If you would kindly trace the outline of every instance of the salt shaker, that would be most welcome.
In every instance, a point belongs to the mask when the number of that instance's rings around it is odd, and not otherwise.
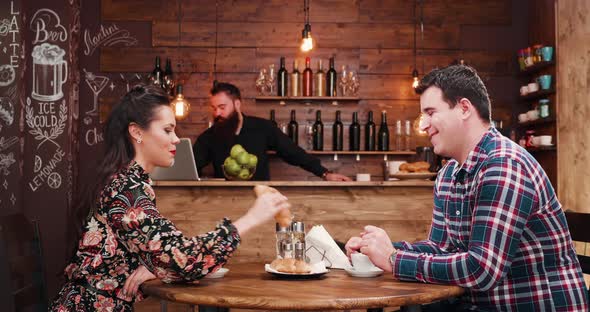
[[[282,244],[282,252],[281,257],[284,259],[294,258],[293,247],[292,243],[289,241],[284,241]]]
[[[282,227],[279,223],[276,223],[276,254],[278,258],[283,256],[283,244],[286,243],[291,244],[291,233],[290,226],[286,227]]]
[[[298,260],[306,261],[305,250],[306,252],[305,243],[306,242],[298,242],[296,243],[295,244],[295,252],[294,250],[295,259]]]

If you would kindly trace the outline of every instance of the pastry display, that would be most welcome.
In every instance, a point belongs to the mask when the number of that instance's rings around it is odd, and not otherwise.
[[[423,161],[420,161],[416,162],[404,163],[399,166],[399,172],[397,173],[427,173],[429,172],[430,164],[427,162]]]

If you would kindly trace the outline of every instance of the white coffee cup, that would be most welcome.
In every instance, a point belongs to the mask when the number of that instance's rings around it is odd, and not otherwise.
[[[528,120],[532,121],[538,119],[539,117],[539,111],[537,110],[529,110],[526,114],[528,118]]]
[[[355,270],[360,271],[369,271],[374,268],[375,268],[375,266],[372,262],[369,257],[361,253],[354,253],[352,254],[351,255],[351,261],[353,266]]]
[[[550,135],[541,135],[543,136],[538,136],[539,140],[539,145],[546,146],[548,146],[552,144],[552,136]]]
[[[368,173],[357,173],[356,176],[356,181],[367,182],[367,181],[371,181],[371,175]]]
[[[535,92],[539,90],[539,84],[536,82],[532,82],[528,84],[528,92],[530,93]]]
[[[526,86],[521,86],[520,91],[520,95],[524,96],[528,94],[529,93],[528,86],[524,85]]]
[[[533,146],[537,146],[541,145],[541,140],[539,136],[534,136],[531,138],[532,144]]]
[[[522,113],[518,115],[518,118],[519,122],[524,123],[522,122],[527,122],[528,120],[528,118],[527,113]]]
[[[399,166],[404,163],[406,163],[406,161],[389,161],[388,165],[388,169],[390,176],[399,172]]]

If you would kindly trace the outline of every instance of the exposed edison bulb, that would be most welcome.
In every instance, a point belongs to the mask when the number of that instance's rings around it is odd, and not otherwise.
[[[305,24],[302,34],[301,50],[304,52],[308,52],[312,50],[313,48],[313,39],[311,33],[311,28],[310,24]]]
[[[303,52],[307,52],[312,50],[313,48],[313,40],[310,35],[310,37],[302,39],[301,49]]]
[[[190,109],[190,105],[186,99],[184,97],[182,93],[182,85],[178,85],[177,88],[177,93],[175,97],[170,104],[174,112],[175,117],[177,120],[181,120],[185,119],[188,115]]]
[[[416,135],[421,136],[427,136],[428,134],[427,132],[423,130],[424,128],[424,114],[421,113],[414,121],[413,124],[413,128]]]
[[[412,87],[415,89],[417,88],[419,84],[418,72],[415,68],[412,73],[413,79]]]

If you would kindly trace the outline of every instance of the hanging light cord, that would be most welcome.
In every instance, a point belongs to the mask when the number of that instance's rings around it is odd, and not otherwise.
[[[214,85],[216,84],[217,80],[217,71],[216,69],[217,65],[218,35],[218,7],[219,5],[218,0],[216,0],[215,5],[215,42],[214,61],[213,67],[214,75]]]
[[[309,24],[309,0],[304,0],[304,21],[305,23],[304,28],[305,26],[305,25]]]
[[[181,55],[180,51],[181,41],[181,19],[182,21],[181,14],[182,14],[181,7],[181,2],[183,1],[178,1],[178,33],[177,52],[178,62],[177,64],[179,77],[180,77],[181,69]]]
[[[417,11],[416,9],[417,3],[419,0],[415,0],[414,3],[414,16],[413,31],[414,49],[413,53],[414,59],[414,71],[417,70],[417,45],[416,34],[416,30],[417,24],[416,26],[417,19],[416,15]]]

